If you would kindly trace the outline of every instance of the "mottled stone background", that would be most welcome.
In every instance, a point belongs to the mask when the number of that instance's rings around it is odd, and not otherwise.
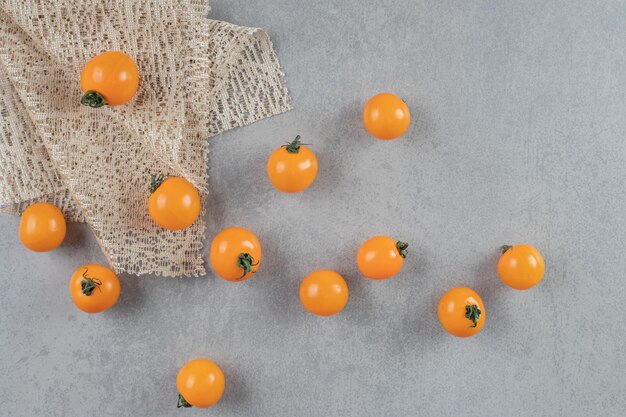
[[[70,273],[80,264],[105,261],[87,226],[71,225],[63,248],[48,254],[30,254],[18,243],[16,218],[0,216],[0,416],[259,416],[263,417],[534,416],[623,416],[626,408],[626,191],[626,4],[622,1],[374,1],[214,0],[212,17],[268,30],[275,43],[296,110],[213,138],[207,242],[222,228],[238,224],[254,230],[262,241],[265,259],[257,277],[236,285],[214,277],[181,279],[123,276],[121,301],[112,311],[87,317],[73,306],[67,288]],[[271,150],[298,134],[314,148],[321,164],[317,182],[302,195],[284,195],[270,187],[264,167]],[[176,410],[175,374],[184,362],[203,355],[221,364],[228,380],[222,402],[211,410]],[[487,311],[486,328],[474,338],[460,341],[444,333],[436,320],[436,302],[446,289],[460,285],[473,286],[483,297]],[[405,138],[385,144],[365,134],[359,112],[368,96],[387,89],[402,96],[412,109],[413,123]],[[353,258],[360,243],[375,234],[387,234],[410,241],[410,255],[400,276],[385,282],[368,281],[358,275]],[[340,315],[322,319],[303,312],[297,294],[299,282],[309,271],[332,268],[344,275],[350,287],[350,302]],[[509,290],[495,273],[499,245],[510,242],[535,244],[545,255],[548,272],[539,286],[527,292]]]

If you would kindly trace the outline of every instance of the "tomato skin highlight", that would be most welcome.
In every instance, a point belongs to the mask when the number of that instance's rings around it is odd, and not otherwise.
[[[376,236],[363,243],[359,249],[357,255],[357,266],[362,275],[370,279],[377,280],[385,280],[395,275],[401,271],[403,264],[403,257],[398,249],[398,244],[403,242],[397,242],[391,238],[386,236]]]
[[[224,280],[234,282],[244,281],[254,276],[260,266],[262,258],[262,252],[261,245],[257,237],[250,231],[242,227],[232,227],[223,230],[216,235],[211,244],[210,253],[210,261],[214,272]],[[246,253],[249,257],[248,270],[242,267],[240,261],[240,256]]]
[[[219,366],[213,362],[206,359],[195,359],[187,363],[180,369],[176,379],[176,384],[178,391],[185,401],[192,406],[200,408],[207,408],[212,406],[219,402],[223,394],[225,385],[225,378],[223,372]]]
[[[309,187],[314,181],[317,175],[318,167],[318,161],[314,152],[307,145],[299,145],[299,149],[297,153],[290,153],[285,146],[278,148],[273,152],[268,160],[267,169],[267,173],[271,183],[279,190],[286,193],[297,193],[302,191]]]
[[[481,331],[485,322],[486,314],[483,302],[481,298],[474,290],[464,287],[458,287],[450,290],[445,293],[440,300],[438,306],[438,318],[443,328],[449,333],[457,337],[463,338],[472,336]],[[476,306],[481,313],[474,327],[472,320],[467,317],[467,306]]]
[[[305,277],[301,283],[299,293],[301,302],[305,310],[313,314],[321,316],[331,316],[337,314],[344,308],[348,301],[349,293],[347,284],[341,275],[334,271],[330,270],[320,270],[312,273]]]
[[[199,215],[201,210],[201,200],[198,192],[192,184],[184,178],[178,177],[171,177],[164,180],[149,197],[148,204],[149,213],[154,222],[158,225],[164,228],[175,231],[184,229],[190,226],[195,222]]]
[[[542,280],[545,273],[545,263],[542,255],[537,249],[530,245],[523,244],[510,247],[504,246],[505,251],[500,257],[497,268],[498,274],[502,281],[508,286],[514,289],[521,290],[526,290],[532,288]]]
[[[369,133],[378,139],[385,140],[391,140],[400,137],[406,132],[410,125],[410,110],[404,101],[395,95],[390,93],[380,93],[370,98],[364,107],[362,116],[364,124]]]
[[[106,105],[114,106],[126,103],[133,98],[137,91],[139,83],[139,74],[137,66],[130,56],[120,51],[107,51],[92,58],[84,67],[81,74],[81,88],[83,92],[94,91],[103,97]],[[91,105],[91,107],[100,107]]]
[[[19,229],[19,238],[23,245],[30,250],[36,252],[45,252],[53,250],[61,245],[66,235],[66,222],[62,212],[55,206],[45,202],[31,204],[23,213],[20,220]]]
[[[96,264],[88,264],[80,267],[74,272],[70,280],[69,287],[71,296],[77,308],[89,314],[99,313],[108,309],[115,305],[120,295],[120,283],[116,274],[109,268]],[[90,294],[86,294],[84,287],[88,280],[92,280],[94,286]]]

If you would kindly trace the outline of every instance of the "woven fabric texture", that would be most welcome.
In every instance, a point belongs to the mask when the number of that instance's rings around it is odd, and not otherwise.
[[[172,276],[196,276],[206,273],[201,254],[205,225],[200,219],[188,229],[172,232],[156,226],[148,216],[149,178],[152,173],[185,177],[199,189],[204,202],[207,196],[208,137],[291,109],[288,96],[271,42],[264,31],[207,19],[206,2],[175,0],[143,1],[82,0],[69,2],[52,2],[44,0],[3,0],[0,12],[0,88],[0,199],[4,210],[18,214],[33,201],[50,201],[62,208],[68,220],[88,222],[115,272]],[[81,90],[78,82],[82,66],[92,57],[106,50],[121,50],[134,58],[140,71],[140,88],[135,98],[126,105],[94,109],[80,105]]]

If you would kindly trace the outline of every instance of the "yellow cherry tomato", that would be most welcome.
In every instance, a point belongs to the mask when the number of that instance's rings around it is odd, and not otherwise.
[[[506,245],[502,247],[502,254],[498,263],[498,274],[503,282],[510,287],[519,290],[525,290],[534,286],[540,282],[544,276],[545,268],[544,260],[540,252],[535,248],[529,245],[522,244],[513,246]]]
[[[391,93],[381,93],[370,98],[363,110],[363,121],[367,130],[374,136],[379,139],[388,140],[397,138],[404,134],[410,125],[410,112],[408,107],[403,100]]]
[[[479,332],[482,328],[484,324],[486,315],[484,306],[481,298],[474,290],[464,287],[457,287],[446,292],[440,300],[438,307],[438,317],[441,324],[448,333],[458,337],[469,337]]]
[[[233,227],[222,230],[212,241],[210,252],[210,260],[212,267],[216,274],[225,280],[230,281],[243,281],[248,279],[253,276],[259,268],[262,256],[261,244],[256,236],[248,230],[242,227]]]
[[[19,237],[24,246],[33,251],[38,252],[44,252],[52,250],[60,246],[64,239],[66,234],[66,223],[63,214],[56,206],[43,202],[31,204],[22,214],[19,226]]]
[[[179,230],[184,229],[190,226],[195,222],[199,215],[201,210],[201,202],[199,194],[193,185],[185,179],[180,177],[171,177],[164,180],[162,176],[157,177],[153,176],[151,180],[151,189],[152,193],[149,198],[148,205],[149,213],[154,222],[158,225],[170,230]]]
[[[312,184],[316,177],[318,169],[318,162],[315,154],[308,146],[301,144],[299,134],[292,142],[274,151],[268,160],[267,169],[268,176],[272,184],[281,191],[287,193],[296,193],[304,190]]]
[[[303,306],[310,313],[322,316],[330,316],[338,313],[346,306],[348,299],[348,287],[345,281],[341,275],[334,271],[328,270],[320,270],[312,273],[305,277],[300,286],[300,299]]]
[[[81,99],[81,104],[95,108],[105,105],[113,106],[125,103],[131,99],[137,91],[139,83],[139,73],[136,64],[127,54],[117,51],[107,51],[92,58],[84,67],[81,76],[81,89],[85,93]]]
[[[69,287],[72,298],[76,306],[81,310],[88,313],[99,313],[112,307],[118,300],[120,293],[120,283],[118,278],[114,272],[108,268],[95,264],[87,264],[78,268],[71,277]]]
[[[195,406],[201,408],[207,408],[216,404],[221,398],[224,392],[225,380],[223,372],[218,365],[206,359],[195,359],[185,364],[180,370],[176,379],[176,385],[179,393],[178,408]]]
[[[357,266],[360,272],[369,279],[382,280],[387,279],[401,271],[403,264],[403,260],[407,255],[408,243],[397,241],[385,236],[376,236],[366,241],[359,249],[357,255]]]

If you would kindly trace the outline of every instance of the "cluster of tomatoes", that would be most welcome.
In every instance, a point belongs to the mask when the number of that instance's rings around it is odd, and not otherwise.
[[[131,58],[120,52],[107,52],[96,57],[85,66],[80,83],[85,94],[80,102],[91,107],[122,104],[134,97],[139,81],[137,68]],[[193,185],[183,178],[175,177],[166,178],[154,175],[150,182],[150,195],[147,202],[149,215],[157,225],[172,230],[179,230],[189,227],[195,222],[201,211],[201,198]],[[223,230],[216,235],[210,247],[210,263],[215,273],[226,281],[240,282],[253,277],[261,265],[262,251],[259,239],[250,231],[241,227],[231,227]],[[279,190],[288,193],[302,192],[313,183],[317,175],[318,163],[315,153],[298,138],[275,150],[268,159],[267,172],[270,182]],[[70,292],[76,307],[88,313],[99,313],[111,307],[116,303],[120,293],[120,283],[114,272],[101,265],[89,264],[77,268],[70,280]],[[206,359],[194,359],[180,369],[176,382],[179,393],[178,407],[209,407],[219,402],[224,390],[224,375],[218,365]],[[478,294],[470,288],[458,287],[445,292],[438,305],[438,318],[443,328],[456,337],[467,337],[479,333],[485,322],[486,314],[483,302]],[[48,203],[34,203],[23,212],[19,228],[19,238],[27,248],[39,252],[52,250],[63,242],[66,231],[64,216],[58,208]],[[348,302],[348,285],[339,273],[329,270],[318,270],[305,277],[301,282],[299,296],[304,310],[320,316],[331,316],[340,312]],[[374,280],[386,280],[399,273],[407,256],[408,243],[385,236],[375,236],[363,243],[356,253],[356,263],[361,275]],[[370,98],[363,111],[363,119],[366,129],[378,139],[389,140],[402,136],[410,125],[410,112],[405,102],[393,94],[383,93]],[[504,246],[496,271],[505,284],[519,290],[531,288],[544,277],[544,261],[539,251],[528,245]]]

